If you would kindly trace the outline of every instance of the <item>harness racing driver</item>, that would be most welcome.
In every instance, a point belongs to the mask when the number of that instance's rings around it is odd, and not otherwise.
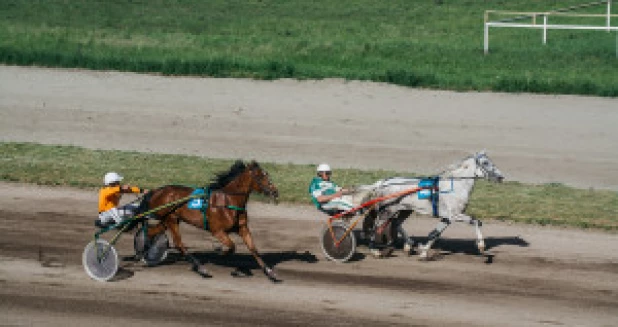
[[[136,186],[122,185],[120,183],[124,178],[116,172],[107,172],[104,177],[104,187],[101,188],[99,192],[99,201],[98,205],[99,209],[99,213],[98,220],[94,221],[96,226],[102,228],[121,223],[125,218],[132,216],[136,212],[138,205],[134,203],[131,203],[118,207],[122,194],[127,193],[147,193],[148,189],[142,189]]]

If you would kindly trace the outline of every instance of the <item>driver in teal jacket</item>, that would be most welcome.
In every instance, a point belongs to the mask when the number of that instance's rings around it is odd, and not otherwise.
[[[331,167],[327,164],[324,163],[317,166],[317,177],[314,177],[310,185],[309,190],[313,203],[320,209],[326,212],[346,211],[351,209],[354,207],[351,196],[346,194],[348,190],[340,187],[330,179],[332,174]]]

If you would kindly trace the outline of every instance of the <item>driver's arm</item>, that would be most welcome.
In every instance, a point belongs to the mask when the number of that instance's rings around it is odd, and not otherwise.
[[[335,198],[340,197],[343,195],[342,191],[339,191],[335,193],[330,195],[325,195],[317,196],[316,199],[318,202],[322,203],[330,201]]]
[[[143,190],[140,188],[136,186],[124,185],[122,185],[121,189],[123,193],[146,193],[147,191],[148,190]]]

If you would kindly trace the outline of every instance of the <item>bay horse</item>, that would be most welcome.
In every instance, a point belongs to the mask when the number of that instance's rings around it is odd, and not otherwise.
[[[262,260],[254,243],[252,235],[248,225],[248,216],[246,207],[250,194],[255,191],[273,198],[276,204],[278,197],[278,191],[275,185],[271,182],[268,173],[255,161],[251,161],[248,165],[238,159],[228,171],[219,173],[209,185],[204,188],[203,202],[208,204],[206,208],[201,210],[190,209],[188,205],[191,195],[196,189],[188,186],[170,185],[163,186],[148,193],[145,197],[140,208],[140,212],[166,205],[175,201],[181,201],[176,205],[162,208],[154,213],[155,218],[159,220],[159,224],[149,227],[148,232],[149,239],[168,229],[171,233],[174,245],[190,262],[194,271],[205,277],[212,277],[198,260],[190,254],[181,239],[178,224],[182,221],[203,230],[208,230],[227,248],[222,254],[232,254],[235,250],[235,243],[229,238],[229,233],[234,232],[240,236],[264,273],[272,281],[277,281],[275,272]]]

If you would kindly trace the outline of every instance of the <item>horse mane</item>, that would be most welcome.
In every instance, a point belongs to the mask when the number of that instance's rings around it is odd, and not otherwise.
[[[456,161],[449,165],[444,169],[440,171],[437,175],[439,176],[453,171],[457,169],[462,166],[463,163],[467,160],[475,157],[477,155],[475,154],[471,154],[469,155]]]
[[[209,189],[220,189],[224,187],[237,177],[241,173],[246,169],[246,165],[241,160],[237,160],[230,168],[229,170],[224,172],[218,173],[208,186]]]

